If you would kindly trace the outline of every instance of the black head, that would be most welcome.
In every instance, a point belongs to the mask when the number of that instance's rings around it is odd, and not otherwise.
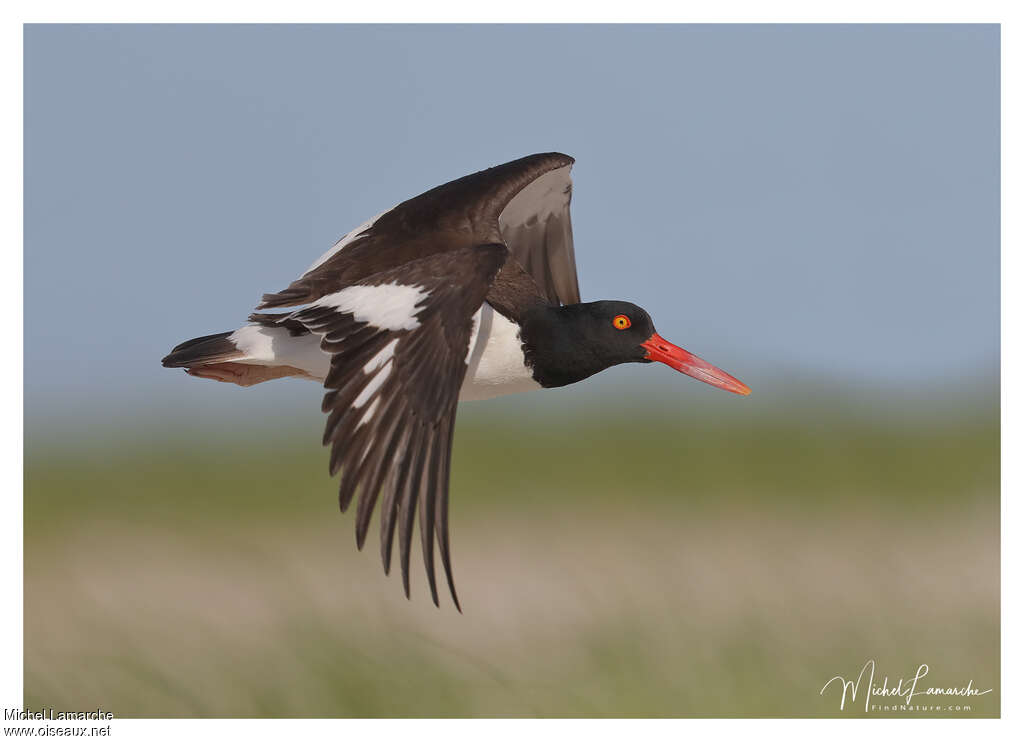
[[[648,313],[638,305],[622,301],[599,301],[556,307],[542,307],[528,313],[522,320],[522,340],[527,362],[532,366],[534,378],[544,387],[555,387],[575,383],[609,367],[623,363],[660,361],[681,372],[725,390],[740,394],[749,394],[749,389],[731,376],[660,337]]]

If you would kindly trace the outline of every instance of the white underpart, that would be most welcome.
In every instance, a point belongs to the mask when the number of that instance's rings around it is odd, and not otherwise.
[[[347,287],[338,292],[323,297],[314,302],[313,306],[333,307],[344,313],[351,313],[356,321],[367,323],[384,330],[415,330],[420,324],[416,317],[418,304],[428,297],[428,293],[419,287],[392,282],[373,286],[355,285]]]
[[[342,250],[362,235],[366,231],[371,228],[376,221],[388,211],[379,214],[355,228],[337,241],[332,247],[313,263],[305,273],[307,274],[324,263],[332,256]]]
[[[474,330],[467,357],[467,374],[460,391],[459,399],[463,401],[485,399],[542,388],[533,378],[531,370],[526,366],[520,337],[519,326],[506,318],[485,302],[474,317]]]
[[[476,400],[539,389],[540,385],[533,379],[530,369],[525,365],[518,327],[485,302],[473,317],[473,330],[466,358],[467,371],[459,396],[461,401]],[[292,366],[303,370],[313,379],[322,382],[330,371],[330,355],[321,350],[319,336],[311,334],[294,337],[285,329],[248,325],[229,336],[246,353],[245,357],[232,361],[270,366]],[[398,343],[397,337],[366,363],[363,373],[377,373],[353,404],[357,407],[364,405],[382,385],[392,370],[392,359]],[[364,415],[364,421],[371,419],[376,407],[372,402]]]
[[[251,324],[233,332],[228,338],[246,355],[240,358],[232,358],[232,362],[271,366],[289,366],[301,369],[315,379],[324,380],[330,368],[330,356],[321,350],[318,337],[311,335],[294,336],[285,328],[263,326]]]

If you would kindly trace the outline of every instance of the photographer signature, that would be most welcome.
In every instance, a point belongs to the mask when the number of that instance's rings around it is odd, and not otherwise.
[[[992,688],[984,690],[973,687],[973,679],[969,680],[965,686],[953,687],[936,687],[918,688],[921,682],[929,672],[929,665],[922,663],[911,678],[897,678],[895,684],[891,686],[887,675],[880,686],[875,683],[876,662],[871,658],[863,667],[855,680],[850,680],[838,675],[828,680],[818,694],[823,696],[833,683],[839,683],[834,687],[841,688],[840,710],[844,709],[848,699],[851,703],[856,701],[859,693],[863,690],[865,713],[869,710],[870,701],[874,697],[903,697],[906,704],[910,704],[915,696],[981,696],[992,692]],[[866,679],[867,683],[866,688],[862,688],[862,682]]]

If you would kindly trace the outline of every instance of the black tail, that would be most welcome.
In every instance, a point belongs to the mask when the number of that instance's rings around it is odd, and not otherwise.
[[[194,338],[176,346],[162,361],[163,367],[179,368],[225,361],[239,356],[240,352],[236,345],[228,339],[232,332],[225,332],[216,334]]]

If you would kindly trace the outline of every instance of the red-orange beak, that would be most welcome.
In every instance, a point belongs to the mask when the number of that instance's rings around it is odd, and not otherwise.
[[[751,390],[744,384],[727,373],[683,349],[665,340],[655,332],[648,340],[640,345],[647,350],[646,359],[661,362],[687,375],[721,389],[740,395],[749,395]]]

